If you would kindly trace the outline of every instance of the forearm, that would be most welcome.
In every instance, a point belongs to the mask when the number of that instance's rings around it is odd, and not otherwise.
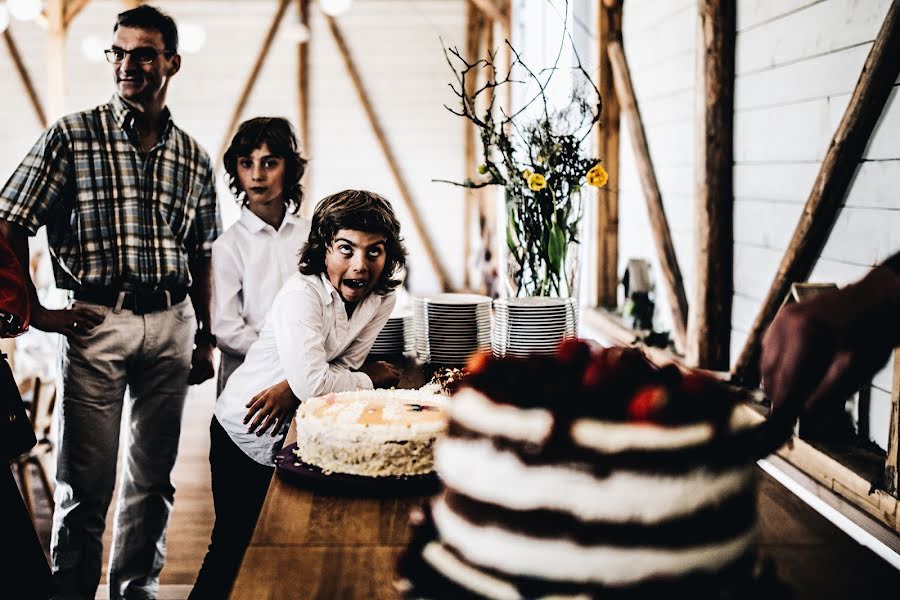
[[[203,328],[209,332],[210,326],[212,287],[211,262],[209,257],[195,259],[191,264],[192,285],[189,292],[195,311],[198,324],[198,328]]]

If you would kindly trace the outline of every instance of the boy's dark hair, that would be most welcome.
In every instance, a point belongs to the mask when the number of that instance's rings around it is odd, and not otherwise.
[[[400,225],[389,202],[381,196],[372,192],[357,190],[346,190],[322,199],[317,205],[313,216],[308,241],[303,247],[298,268],[303,275],[316,275],[326,271],[325,254],[338,231],[342,229],[362,231],[369,233],[381,233],[385,235],[385,250],[386,258],[384,268],[374,289],[375,293],[384,294],[394,289],[401,281],[392,278],[398,270],[405,266],[407,251],[400,235]]]
[[[162,36],[166,52],[177,53],[179,41],[177,27],[173,18],[156,8],[148,5],[141,5],[135,8],[118,14],[113,33],[121,27],[138,28],[159,31]]]
[[[297,140],[291,125],[286,119],[278,117],[259,117],[242,122],[224,156],[224,164],[229,180],[229,187],[237,199],[243,193],[237,173],[237,163],[239,158],[248,156],[265,143],[272,154],[285,160],[285,170],[283,182],[283,195],[288,208],[293,214],[298,211],[302,200],[303,190],[300,182],[305,172],[307,160],[300,155]],[[247,205],[247,199],[245,194],[241,201],[242,206]]]

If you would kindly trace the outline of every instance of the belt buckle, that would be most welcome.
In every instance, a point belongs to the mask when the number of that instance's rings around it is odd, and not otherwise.
[[[123,306],[125,298],[126,292],[123,290],[119,290],[116,302],[113,308],[114,313],[121,313]]]

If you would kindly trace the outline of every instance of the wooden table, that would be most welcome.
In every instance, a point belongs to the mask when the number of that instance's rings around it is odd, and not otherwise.
[[[364,599],[397,598],[392,586],[395,558],[407,541],[407,517],[411,508],[422,503],[422,498],[390,499],[338,497],[297,487],[276,476],[272,480],[253,538],[244,558],[232,595],[232,600],[343,599]],[[761,470],[759,501],[762,551],[774,560],[780,577],[792,587],[798,600],[850,598],[864,596],[877,600],[895,597],[900,588],[900,572],[843,533]],[[293,425],[286,444],[297,440]],[[414,387],[417,382],[408,380],[406,387]]]

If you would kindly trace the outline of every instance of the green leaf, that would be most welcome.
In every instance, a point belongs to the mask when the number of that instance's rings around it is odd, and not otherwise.
[[[562,271],[562,263],[565,257],[566,247],[565,234],[558,224],[554,223],[549,235],[548,251],[549,265],[552,272],[557,274]]]

